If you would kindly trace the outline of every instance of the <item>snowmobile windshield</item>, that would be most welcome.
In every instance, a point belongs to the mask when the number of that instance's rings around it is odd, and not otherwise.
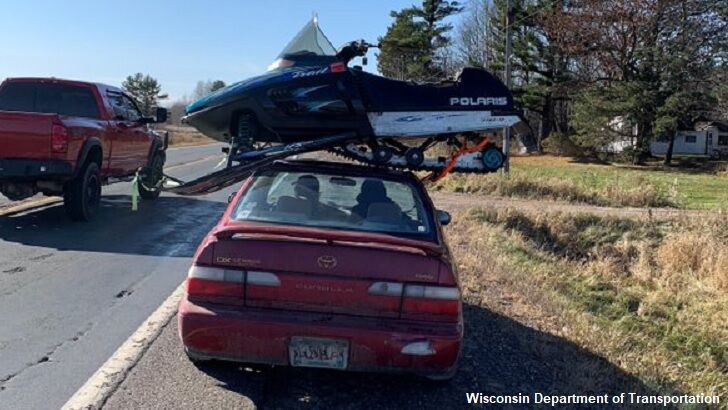
[[[316,18],[314,18],[303,27],[298,33],[287,45],[276,59],[281,59],[287,56],[336,56],[336,49],[321,30],[319,26]]]
[[[314,18],[302,28],[292,40],[287,45],[272,64],[268,66],[268,71],[283,69],[294,66],[300,67],[307,66],[316,66],[329,64],[336,56],[336,50],[320,28],[316,18]]]

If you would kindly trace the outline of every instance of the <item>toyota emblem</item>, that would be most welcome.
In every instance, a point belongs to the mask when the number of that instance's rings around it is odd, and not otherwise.
[[[334,256],[330,256],[326,255],[324,256],[320,256],[317,260],[318,265],[322,268],[327,269],[331,269],[337,266],[337,260]]]

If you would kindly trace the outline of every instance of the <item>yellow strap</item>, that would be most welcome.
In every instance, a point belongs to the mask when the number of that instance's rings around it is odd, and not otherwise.
[[[131,185],[132,193],[131,191],[132,207],[132,211],[137,211],[138,209],[139,184],[139,174],[138,171],[132,181]]]

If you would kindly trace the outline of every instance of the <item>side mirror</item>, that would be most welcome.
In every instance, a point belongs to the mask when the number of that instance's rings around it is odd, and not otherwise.
[[[365,55],[362,59],[362,65],[365,66],[368,64],[368,59]]]
[[[444,226],[448,225],[451,221],[451,214],[446,211],[441,210],[437,210],[436,213],[438,221],[442,226]]]
[[[156,116],[155,123],[163,123],[167,122],[168,118],[168,110],[165,108],[161,107],[157,107],[156,110]]]

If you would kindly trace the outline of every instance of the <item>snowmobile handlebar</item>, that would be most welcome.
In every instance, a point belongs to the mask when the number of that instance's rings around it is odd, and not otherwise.
[[[337,54],[337,58],[342,62],[347,63],[353,59],[357,57],[364,57],[370,48],[378,48],[381,46],[379,44],[375,44],[369,43],[362,39],[363,40],[354,41],[350,42],[344,46],[339,50]]]

